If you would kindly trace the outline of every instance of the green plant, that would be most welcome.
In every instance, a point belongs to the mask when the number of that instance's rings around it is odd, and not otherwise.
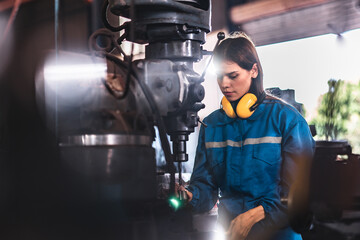
[[[324,136],[326,140],[333,140],[337,139],[341,135],[347,134],[347,128],[346,126],[351,114],[351,100],[352,96],[351,92],[355,85],[349,84],[345,84],[344,80],[338,80],[330,79],[328,82],[329,89],[327,93],[322,96],[319,108],[318,109],[318,115],[312,122],[316,127],[319,137]]]

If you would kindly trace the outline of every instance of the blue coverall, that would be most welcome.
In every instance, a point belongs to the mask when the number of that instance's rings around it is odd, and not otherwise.
[[[308,124],[296,109],[282,101],[277,99],[266,99],[248,119],[230,118],[221,110],[216,110],[204,119],[205,127],[201,127],[199,137],[194,167],[188,190],[194,194],[190,204],[195,212],[205,212],[211,210],[219,198],[218,213],[218,221],[227,228],[231,220],[250,209],[262,205],[265,212],[265,219],[255,224],[251,230],[247,239],[251,239],[261,233],[272,231],[277,233],[269,239],[283,240],[302,239],[300,235],[292,231],[288,224],[285,205],[280,202],[281,197],[287,197],[291,183],[293,182],[299,161],[311,161],[314,152],[315,146]]]

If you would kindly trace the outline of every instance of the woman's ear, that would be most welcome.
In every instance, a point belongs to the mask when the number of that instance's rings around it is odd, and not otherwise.
[[[257,63],[254,63],[252,68],[251,71],[251,76],[252,78],[256,78],[258,75],[258,68]]]

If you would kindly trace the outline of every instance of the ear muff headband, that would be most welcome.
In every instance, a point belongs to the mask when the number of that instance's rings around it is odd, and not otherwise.
[[[228,117],[232,118],[236,118],[236,116],[240,117],[241,118],[246,118],[250,117],[253,113],[255,109],[254,110],[250,110],[251,107],[257,102],[257,98],[254,94],[250,93],[246,93],[240,100],[236,107],[236,114],[231,104],[225,97],[226,96],[223,97],[221,102],[222,106],[222,108]]]

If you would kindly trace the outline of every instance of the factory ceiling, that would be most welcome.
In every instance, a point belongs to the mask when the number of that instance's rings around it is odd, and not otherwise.
[[[229,19],[229,29],[234,30],[239,29],[244,31],[252,37],[257,45],[264,45],[314,36],[331,33],[339,35],[349,30],[360,28],[360,0],[304,0],[300,1],[296,0],[244,0],[239,4],[240,1],[229,1],[227,8]]]
[[[228,28],[230,31],[237,30],[241,30],[249,34],[258,46],[303,38],[308,37],[331,33],[339,35],[349,30],[360,28],[360,0],[261,0],[212,0],[213,9],[212,14],[212,28],[215,32],[220,29]],[[2,0],[0,3],[0,12],[10,9],[16,2],[27,3],[35,0]]]

